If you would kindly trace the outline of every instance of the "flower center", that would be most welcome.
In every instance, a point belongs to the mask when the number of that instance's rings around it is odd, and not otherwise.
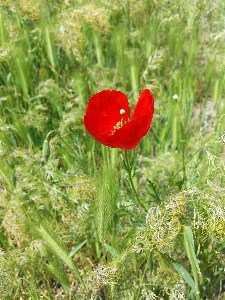
[[[124,118],[125,110],[124,109],[120,109],[120,113],[122,116],[121,122],[120,120],[114,127],[113,125],[114,131],[112,133],[113,135],[115,131],[120,128],[125,124]]]
[[[122,127],[123,125],[123,121],[122,120],[120,121],[114,126],[113,125],[114,130],[113,133],[116,132],[114,131]]]

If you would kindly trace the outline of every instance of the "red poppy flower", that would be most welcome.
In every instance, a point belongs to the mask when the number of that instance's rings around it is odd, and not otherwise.
[[[89,101],[86,110],[86,114],[84,117],[84,123],[87,130],[94,138],[104,145],[114,148],[118,148],[128,150],[135,148],[139,143],[142,137],[146,135],[150,127],[154,111],[154,101],[153,97],[148,89],[144,89],[141,93],[135,108],[132,118],[130,120],[130,108],[128,100],[125,94],[116,90],[104,90],[93,95]]]

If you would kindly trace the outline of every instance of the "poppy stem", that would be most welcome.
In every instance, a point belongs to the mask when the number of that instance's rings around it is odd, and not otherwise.
[[[130,161],[128,157],[128,153],[126,152],[129,152],[125,150],[124,153],[124,165],[127,172],[130,184],[136,199],[139,205],[144,209],[146,213],[148,212],[144,205],[141,202],[139,198],[139,196],[135,188],[133,180],[132,171],[132,166]]]

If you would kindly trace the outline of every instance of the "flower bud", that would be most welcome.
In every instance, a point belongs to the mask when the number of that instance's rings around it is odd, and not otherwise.
[[[50,156],[50,148],[49,141],[46,139],[45,139],[43,144],[42,153],[42,161],[43,163],[47,163],[48,160]]]

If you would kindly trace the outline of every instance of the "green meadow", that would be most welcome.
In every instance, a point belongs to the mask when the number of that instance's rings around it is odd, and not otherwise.
[[[97,300],[183,300],[187,299],[208,300],[225,299],[225,36],[224,20],[225,2],[221,0],[179,0],[175,1],[159,0],[92,0],[13,0],[0,0],[0,300],[78,299]],[[135,149],[130,151],[106,147],[97,141],[86,131],[83,119],[88,101],[94,94],[105,89],[118,90],[127,95],[132,111],[142,90],[150,89],[155,101],[155,110],[150,130]],[[125,158],[129,159],[131,170],[127,171]]]

